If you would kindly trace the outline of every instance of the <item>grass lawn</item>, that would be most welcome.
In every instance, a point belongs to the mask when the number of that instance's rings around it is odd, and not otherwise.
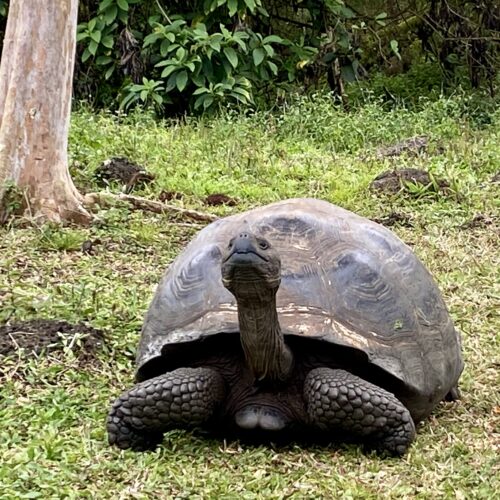
[[[65,340],[64,349],[37,356],[15,353],[3,357],[0,372],[0,498],[381,498],[493,498],[500,490],[500,444],[499,233],[500,111],[494,110],[482,121],[465,96],[424,103],[416,110],[390,109],[379,103],[366,104],[347,114],[320,96],[313,100],[304,100],[273,114],[239,115],[229,113],[215,119],[160,123],[141,113],[125,119],[79,111],[73,115],[70,143],[71,173],[81,191],[97,190],[93,173],[102,161],[113,156],[127,156],[156,175],[155,181],[133,194],[156,199],[162,191],[178,193],[172,203],[221,216],[288,197],[319,197],[389,225],[418,254],[437,280],[462,337],[466,367],[461,380],[462,401],[440,404],[429,419],[419,425],[416,441],[403,459],[385,459],[354,446],[246,446],[236,442],[223,442],[190,432],[171,431],[156,452],[139,454],[108,447],[104,423],[111,401],[133,382],[135,348],[142,319],[164,269],[203,225],[178,216],[133,211],[118,205],[98,212],[99,221],[89,228],[30,225],[20,218],[0,230],[0,322],[39,318],[84,322],[105,332],[103,347],[94,353],[75,348],[85,340],[79,335]],[[425,169],[449,184],[445,190],[411,186],[396,195],[379,195],[369,189],[370,180],[383,171],[408,167]],[[409,137],[426,134],[428,148],[416,155],[406,153],[390,158],[381,149]],[[205,196],[221,192],[238,200],[237,206],[206,206]],[[81,252],[83,241],[94,241],[92,253]]]

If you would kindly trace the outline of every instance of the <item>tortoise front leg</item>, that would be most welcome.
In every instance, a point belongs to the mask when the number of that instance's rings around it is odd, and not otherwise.
[[[393,394],[346,371],[338,369],[318,368],[311,371],[306,378],[304,386],[304,394],[307,404],[307,411],[312,424],[324,431],[343,430],[354,436],[366,438],[368,443],[373,445],[378,449],[394,455],[401,455],[407,450],[415,435],[415,428],[414,423],[408,410]]]
[[[225,390],[223,378],[217,371],[207,368],[181,368],[138,384],[120,396],[114,403],[108,416],[107,427],[109,443],[123,449],[145,450],[154,448],[161,442],[164,431],[176,427],[193,427],[207,422],[213,415],[217,407],[224,400]]]

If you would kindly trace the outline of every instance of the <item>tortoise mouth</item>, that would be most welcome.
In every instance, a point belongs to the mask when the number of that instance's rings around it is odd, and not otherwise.
[[[237,265],[240,264],[246,264],[251,263],[256,261],[255,257],[260,260],[265,262],[269,262],[269,259],[252,250],[244,251],[238,251],[236,250],[230,254],[224,259],[224,263],[230,262]]]

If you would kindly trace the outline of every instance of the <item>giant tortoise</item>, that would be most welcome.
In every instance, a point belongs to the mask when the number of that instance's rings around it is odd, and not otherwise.
[[[396,455],[404,454],[415,435],[415,423],[429,415],[440,400],[458,398],[458,380],[463,368],[460,339],[433,278],[410,249],[388,229],[327,202],[311,199],[290,199],[221,219],[204,228],[167,269],[146,315],[137,356],[137,385],[117,398],[109,414],[107,426],[110,444],[140,450],[155,448],[167,429],[194,427],[271,436],[315,433],[328,439],[358,440],[373,448]]]

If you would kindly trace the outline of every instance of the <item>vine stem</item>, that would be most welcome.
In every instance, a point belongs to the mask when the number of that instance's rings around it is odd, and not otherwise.
[[[165,18],[168,22],[168,23],[172,24],[172,22],[167,14],[160,3],[159,0],[156,0],[156,3],[160,11]]]

